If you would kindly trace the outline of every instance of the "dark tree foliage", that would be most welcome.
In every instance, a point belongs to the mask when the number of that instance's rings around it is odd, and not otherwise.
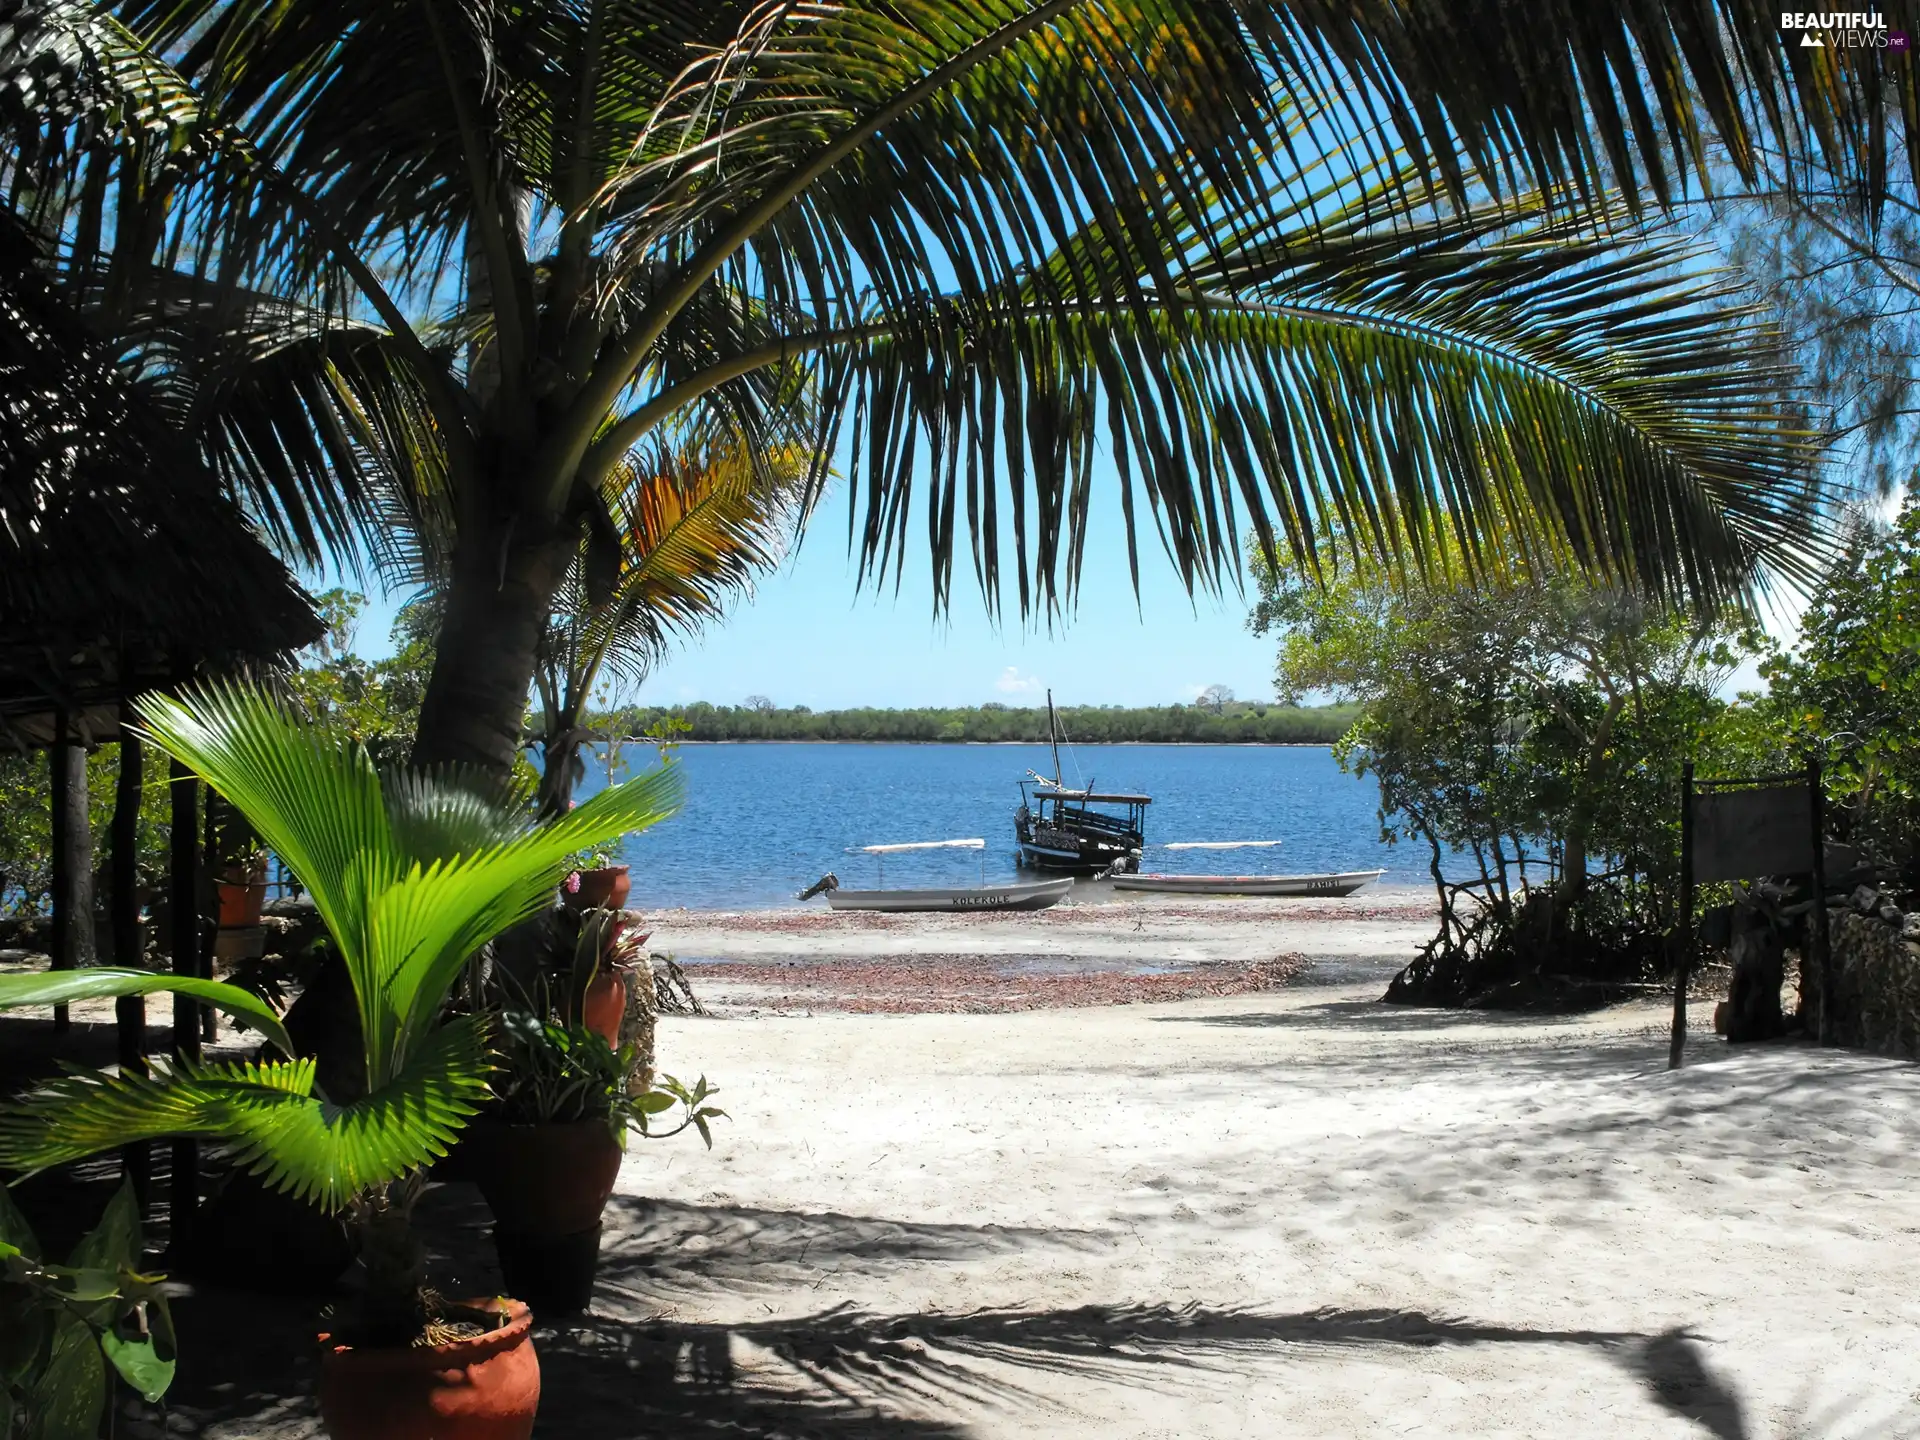
[[[845,741],[943,743],[1045,743],[1048,738],[1046,709],[999,705],[812,711],[803,706],[779,709],[757,705],[752,700],[734,708],[701,703],[673,708],[637,708],[623,713],[625,733],[638,736],[670,716],[692,727],[686,738],[695,741]],[[1057,711],[1063,737],[1076,744],[1127,743],[1234,743],[1331,744],[1347,731],[1357,711],[1352,707],[1301,707],[1229,701],[1216,710],[1211,704],[1140,708],[1070,707]]]

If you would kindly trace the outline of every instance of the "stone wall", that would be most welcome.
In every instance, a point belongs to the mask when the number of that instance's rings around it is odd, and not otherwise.
[[[1890,923],[1878,915],[1864,915],[1851,908],[1829,911],[1830,934],[1836,968],[1835,1016],[1831,1036],[1834,1043],[1901,1058],[1920,1059],[1920,943],[1904,934],[1916,928]],[[1818,987],[1811,987],[1817,992],[1808,996],[1814,1011],[1810,1031],[1817,1025]]]

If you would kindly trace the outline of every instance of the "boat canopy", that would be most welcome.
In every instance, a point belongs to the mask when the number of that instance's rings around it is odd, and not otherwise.
[[[1267,848],[1280,846],[1283,842],[1278,839],[1261,840],[1200,842],[1172,842],[1160,847],[1169,850],[1221,850],[1241,848]]]
[[[1034,790],[1035,799],[1050,798],[1094,802],[1138,804],[1152,804],[1151,797],[1140,794],[1116,793],[1101,793],[1065,789],[1050,785],[1044,785]]]
[[[984,838],[964,838],[958,839],[873,845],[860,847],[860,853],[881,854],[909,851],[949,848],[968,849],[984,849],[986,844]]]

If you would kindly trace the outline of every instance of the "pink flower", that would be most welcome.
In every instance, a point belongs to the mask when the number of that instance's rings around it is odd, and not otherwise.
[[[581,886],[581,876],[579,871],[572,871],[564,883],[565,890],[570,894],[577,894]]]

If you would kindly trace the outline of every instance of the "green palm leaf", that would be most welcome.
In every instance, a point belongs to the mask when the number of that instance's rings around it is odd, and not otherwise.
[[[449,786],[452,776],[382,779],[362,748],[318,732],[261,691],[230,684],[191,689],[179,698],[149,697],[140,706],[147,735],[222,792],[306,885],[346,967],[362,1022],[367,1083],[363,1098],[341,1106],[316,1093],[312,1060],[165,1067],[150,1076],[69,1073],[0,1110],[0,1166],[33,1171],[141,1139],[180,1134],[224,1138],[244,1163],[274,1184],[333,1209],[441,1154],[486,1093],[490,1066],[481,1019],[443,1019],[445,999],[461,966],[487,941],[551,902],[571,853],[659,822],[676,808],[682,786],[677,769],[666,766],[601,793],[554,824],[530,826],[519,812]],[[47,977],[0,977],[0,1005],[174,989],[236,1010],[292,1051],[273,1011],[231,986],[121,971]]]
[[[470,839],[478,812],[449,801],[424,853],[406,847],[422,843],[420,781],[406,792],[409,822],[396,831],[378,772],[361,746],[322,734],[255,690],[215,684],[180,700],[150,696],[139,704],[147,735],[211,783],[248,818],[263,841],[303,881],[353,980],[366,1050],[368,1085],[377,1088],[398,1072],[408,1049],[432,1028],[435,1012],[459,968],[480,945],[548,904],[571,852],[648,827],[673,812],[682,789],[678,773],[667,766],[602,793],[555,824],[513,833],[489,825],[480,848],[447,857],[447,817],[461,815]]]
[[[332,1105],[313,1095],[315,1063],[311,1060],[213,1064],[156,1062],[155,1073],[113,1075],[75,1072],[43,1084],[0,1114],[0,1166],[31,1174],[117,1146],[173,1134],[221,1138],[233,1147],[236,1159],[271,1184],[330,1210],[339,1210],[355,1195],[444,1155],[464,1122],[487,1096],[491,1065],[481,1021],[469,1018],[442,1027],[417,1047],[404,1067],[382,1087],[346,1107]]]
[[[274,1009],[254,993],[222,982],[137,970],[103,967],[19,975],[0,975],[0,1010],[32,1006],[66,1005],[76,1001],[167,992],[183,994],[234,1015],[259,1030],[289,1057],[295,1052]]]

